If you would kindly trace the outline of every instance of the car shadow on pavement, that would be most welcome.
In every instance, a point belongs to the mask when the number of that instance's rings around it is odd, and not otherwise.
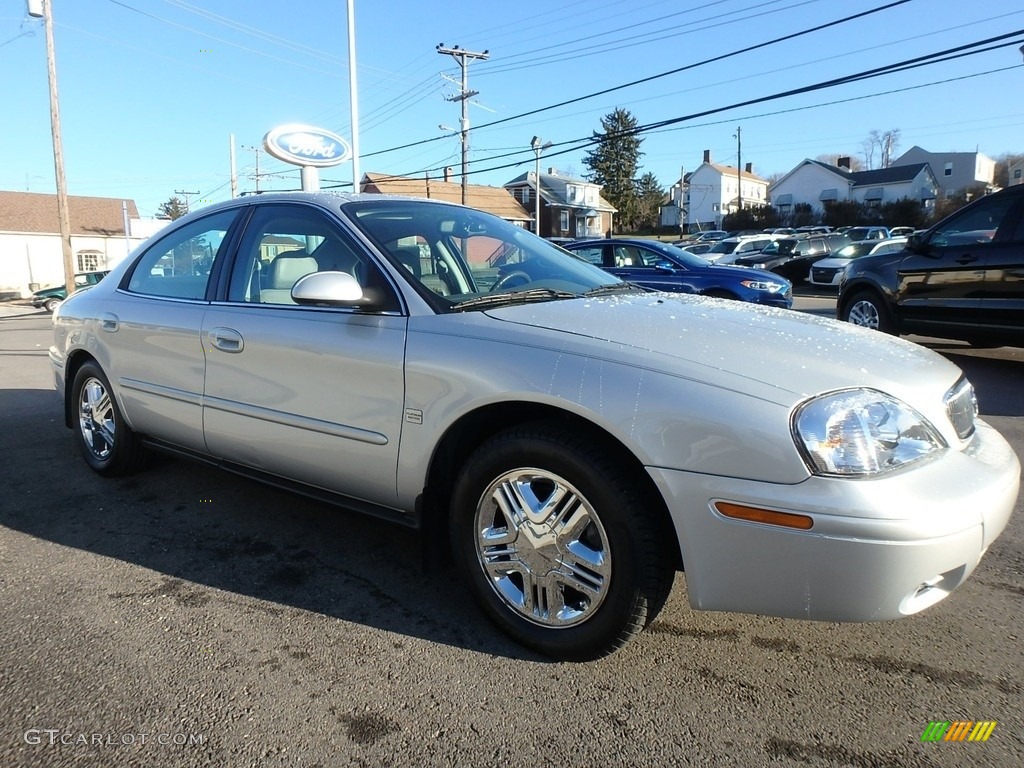
[[[119,600],[167,596],[194,610],[213,610],[217,601],[255,612],[309,611],[403,635],[492,655],[542,662],[547,660],[509,641],[477,610],[468,592],[450,568],[424,569],[421,537],[416,531],[277,490],[209,466],[156,454],[143,472],[127,478],[105,479],[87,469],[63,420],[58,399],[52,391],[17,389],[2,392],[8,433],[12,438],[5,469],[7,493],[0,504],[0,525],[62,546],[86,551],[151,570],[160,576],[139,572],[139,579],[107,598]]]

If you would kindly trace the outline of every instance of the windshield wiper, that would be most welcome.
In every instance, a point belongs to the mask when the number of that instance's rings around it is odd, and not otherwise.
[[[622,282],[603,285],[584,292],[581,296],[588,297],[615,294],[625,292],[646,292],[649,290],[641,286],[631,282],[624,281]]]
[[[576,293],[545,288],[539,288],[519,291],[489,294],[484,295],[455,304],[452,308],[453,312],[484,307],[491,307],[563,299],[571,299],[580,297]]]

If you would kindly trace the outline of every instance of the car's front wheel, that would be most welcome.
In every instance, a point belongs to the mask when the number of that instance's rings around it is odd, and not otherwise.
[[[452,550],[476,600],[499,627],[521,643],[556,659],[582,660],[600,657],[618,648],[650,622],[664,604],[674,579],[674,562],[667,544],[670,537],[658,524],[656,508],[634,477],[597,444],[570,432],[538,424],[515,428],[491,438],[472,455],[455,486],[451,517]]]
[[[890,313],[882,300],[877,294],[867,291],[861,291],[853,296],[844,306],[842,313],[842,319],[852,324],[881,331],[890,334],[895,332],[895,326]]]
[[[139,468],[145,459],[145,449],[138,434],[129,428],[121,415],[107,378],[95,362],[85,362],[77,372],[72,387],[72,419],[78,445],[86,461],[93,470],[102,475],[113,476],[127,474]]]
[[[54,313],[61,303],[61,299],[57,298],[50,298],[45,301],[43,306],[46,311],[50,313]]]

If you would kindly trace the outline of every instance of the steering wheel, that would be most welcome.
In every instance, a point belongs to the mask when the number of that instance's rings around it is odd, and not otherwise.
[[[500,277],[490,288],[490,292],[494,292],[521,285],[531,282],[532,278],[528,273],[522,270],[514,270]]]

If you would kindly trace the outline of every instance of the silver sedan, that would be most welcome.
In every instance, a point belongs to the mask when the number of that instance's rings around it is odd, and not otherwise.
[[[104,476],[137,471],[152,448],[198,458],[273,484],[423,530],[428,545],[451,554],[475,599],[499,627],[525,645],[559,659],[589,659],[613,651],[655,618],[682,568],[693,608],[834,621],[867,621],[909,616],[944,598],[966,579],[1006,524],[1018,494],[1020,465],[1004,439],[978,418],[972,388],[955,365],[920,346],[833,321],[742,303],[648,292],[621,281],[517,227],[479,211],[426,200],[317,193],[250,197],[196,211],[145,243],[98,285],[69,297],[54,314],[53,376],[84,461]]]

